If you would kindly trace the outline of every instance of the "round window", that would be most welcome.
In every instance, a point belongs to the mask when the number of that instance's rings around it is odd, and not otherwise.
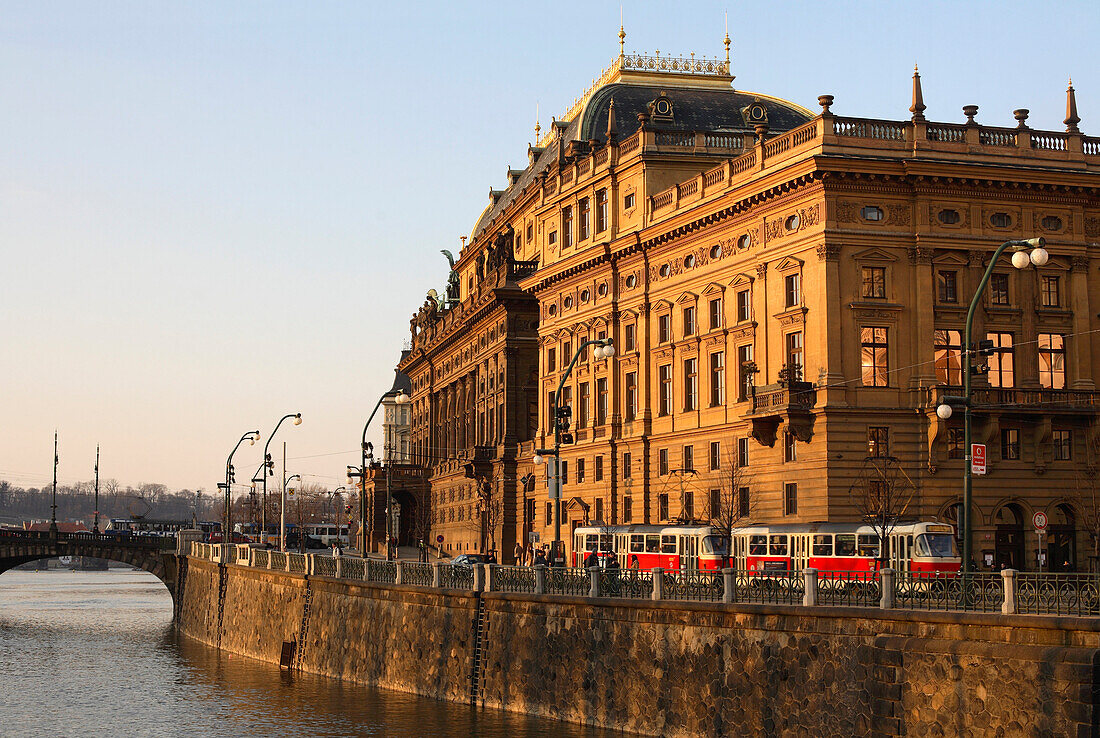
[[[670,266],[668,264],[664,264],[659,268],[659,273],[661,277],[668,277],[671,272]]]
[[[999,228],[1009,228],[1012,224],[1012,218],[1008,213],[1002,212],[992,213],[989,219],[990,225]]]
[[[791,231],[797,230],[800,224],[800,217],[796,214],[795,214],[788,217],[785,222],[785,226],[786,230]]]
[[[709,255],[712,260],[720,259],[723,253],[722,245],[718,244],[711,247]]]
[[[580,295],[581,302],[586,303],[590,300],[590,291],[587,289],[583,289]]]
[[[1041,221],[1042,228],[1048,231],[1060,231],[1063,224],[1062,219],[1056,216],[1045,216]]]
[[[746,249],[752,245],[752,239],[751,234],[746,233],[739,238],[737,242],[737,247],[740,249]]]
[[[688,255],[684,260],[684,267],[689,269],[694,267],[696,262],[694,255]]]
[[[635,287],[637,283],[637,279],[635,275],[631,273],[626,279],[626,286],[631,289]]]
[[[573,305],[573,298],[570,296],[566,296],[563,301],[563,307],[567,309],[571,308]]]
[[[939,211],[937,218],[941,224],[950,225],[957,224],[961,221],[961,217],[958,211],[953,209],[944,209]]]
[[[548,306],[547,310],[549,315],[552,316],[556,315],[557,310],[556,305],[552,304]]]
[[[608,287],[607,283],[602,283],[598,286],[597,291],[598,295],[602,297],[606,296],[608,292]]]
[[[861,211],[861,216],[864,220],[875,222],[883,220],[884,214],[882,209],[876,206],[864,206]]]

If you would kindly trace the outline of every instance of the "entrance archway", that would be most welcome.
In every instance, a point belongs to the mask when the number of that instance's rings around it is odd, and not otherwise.
[[[1011,568],[1019,570],[1023,568],[1024,560],[1024,514],[1021,507],[1016,503],[1006,503],[994,514],[995,536],[994,568],[999,570]]]
[[[1073,509],[1067,504],[1057,504],[1051,513],[1048,529],[1048,546],[1047,551],[1050,572],[1071,572],[1077,570],[1076,531],[1076,519]]]
[[[418,522],[421,514],[419,503],[415,496],[406,490],[398,490],[393,493],[393,497],[399,508],[397,519],[397,529],[395,533],[398,546],[418,546],[418,536],[426,535],[427,530],[419,530]]]

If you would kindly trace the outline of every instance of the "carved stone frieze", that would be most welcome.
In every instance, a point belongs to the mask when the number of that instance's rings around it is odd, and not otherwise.
[[[1089,257],[1081,256],[1074,256],[1071,260],[1071,271],[1076,272],[1088,272]]]
[[[1085,217],[1084,229],[1085,235],[1092,238],[1100,237],[1100,217]]]
[[[896,204],[898,205],[891,205],[886,208],[887,212],[887,216],[885,220],[885,225],[892,225],[909,226],[911,223],[911,217],[909,205]]]
[[[837,261],[839,258],[841,247],[836,244],[820,244],[817,248],[817,254],[820,261]]]
[[[916,247],[908,247],[907,252],[911,263],[918,264],[924,264],[931,265],[934,254],[934,249],[926,246],[918,246]]]

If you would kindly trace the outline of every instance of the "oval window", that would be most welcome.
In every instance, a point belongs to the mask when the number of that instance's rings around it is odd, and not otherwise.
[[[587,289],[583,289],[580,295],[581,302],[586,303],[590,300],[590,291]]]
[[[669,277],[671,270],[669,264],[665,264],[660,267],[659,273],[661,277]]]
[[[719,243],[718,245],[712,246],[710,250],[710,259],[715,260],[720,259],[723,253],[722,247]]]
[[[694,255],[688,255],[684,260],[684,267],[689,269],[695,267],[695,259]]]
[[[563,301],[563,307],[567,309],[571,308],[573,304],[573,300],[571,296],[566,296]]]
[[[547,310],[549,315],[552,316],[556,315],[557,310],[556,305],[552,304],[550,305],[549,305]]]
[[[752,238],[750,234],[744,234],[738,239],[737,244],[738,249],[746,249],[751,246],[752,242]]]
[[[861,217],[868,221],[877,222],[883,220],[884,214],[883,210],[879,207],[875,206],[864,206],[861,211]]]
[[[1012,224],[1012,217],[1007,213],[1001,212],[991,214],[989,221],[993,227],[1002,228],[1009,228]]]
[[[599,296],[603,297],[607,295],[608,291],[608,285],[605,283],[601,283],[598,287],[597,292]]]
[[[786,230],[791,231],[797,230],[800,224],[800,217],[796,214],[795,214],[788,217],[785,222],[785,226]]]
[[[631,289],[635,287],[637,283],[636,275],[630,274],[626,279],[626,286]]]
[[[944,209],[939,211],[937,218],[941,224],[950,225],[960,223],[961,217],[958,211],[953,209]]]
[[[1061,231],[1063,223],[1062,219],[1056,216],[1045,216],[1040,223],[1045,230],[1052,231]]]

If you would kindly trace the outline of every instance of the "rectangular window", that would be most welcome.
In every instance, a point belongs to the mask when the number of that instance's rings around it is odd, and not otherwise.
[[[694,411],[697,407],[698,391],[697,358],[689,358],[684,360],[684,411]]]
[[[635,204],[635,193],[629,193],[624,196],[624,210],[629,210],[633,208]]]
[[[801,304],[800,274],[797,273],[786,276],[784,281],[785,289],[785,307],[790,308],[795,307]]]
[[[964,429],[960,428],[949,428],[947,436],[948,454],[948,459],[959,459],[964,458]]]
[[[589,347],[586,343],[582,342],[578,350],[578,362],[581,363],[587,362],[589,358]],[[583,340],[587,340],[587,336],[585,336]]]
[[[561,484],[564,485],[568,483],[568,460],[561,460],[560,463],[561,470],[560,474],[561,478]]]
[[[722,327],[724,314],[723,309],[723,299],[720,297],[709,300],[709,328],[712,330]]]
[[[672,401],[672,373],[670,364],[666,364],[658,367],[659,392],[659,415],[666,416],[671,413]]]
[[[1001,431],[1001,456],[1002,460],[1020,460],[1020,433],[1019,429],[1013,428],[1003,428]]]
[[[939,302],[944,303],[958,303],[957,286],[957,272],[941,270],[937,272],[937,293]]]
[[[557,243],[557,231],[555,230],[549,232],[548,237],[548,242],[551,246]]]
[[[738,438],[738,446],[737,463],[738,467],[747,467],[749,464],[749,459],[750,439],[747,437]]]
[[[624,351],[629,352],[635,350],[635,346],[636,324],[631,323],[624,326],[624,337],[623,341],[624,345]]]
[[[595,521],[601,522],[605,522],[604,513],[604,502],[603,498],[597,498],[595,501]]]
[[[552,372],[556,371],[557,367],[556,362],[556,347],[550,347],[547,352],[547,372]]]
[[[586,461],[584,457],[576,459],[576,477],[577,483],[582,483],[585,481]]]
[[[738,516],[740,518],[747,518],[750,514],[750,508],[749,487],[739,487],[737,494]]]
[[[555,426],[555,419],[554,415],[555,411],[554,404],[554,397],[555,393],[551,391],[552,392],[548,392],[546,408],[547,408],[547,418],[546,431],[549,432],[553,430]]]
[[[576,421],[576,427],[581,428],[587,427],[589,423],[589,410],[590,406],[589,387],[589,383],[584,382],[579,384],[578,391],[579,396],[578,411]]]
[[[568,363],[573,357],[571,341],[566,341],[563,343],[562,360],[563,368],[569,365]]]
[[[534,228],[533,223],[528,223],[526,227],[526,241],[529,245],[531,243],[533,238]]]
[[[1072,460],[1072,434],[1070,430],[1052,430],[1053,459],[1057,461],[1068,461]]]
[[[570,417],[574,416],[573,410],[572,393],[572,387],[566,386],[561,389],[561,393],[559,403],[559,407],[570,407]]]
[[[669,517],[669,503],[667,494],[661,494],[658,496],[659,516],[659,520],[667,520]]]
[[[888,329],[884,327],[861,327],[861,348],[862,382],[864,386],[884,387],[888,385]]]
[[[598,454],[595,458],[594,469],[594,481],[599,482],[603,480],[603,456]]]
[[[987,339],[993,342],[994,353],[987,358],[989,367],[988,380],[991,387],[1006,388],[1014,388],[1014,370],[1013,333],[987,333]]]
[[[589,237],[590,223],[590,199],[586,197],[579,200],[579,221],[578,225],[579,235],[579,240],[584,240]]]
[[[710,443],[710,470],[718,470],[721,466],[721,441],[714,441]]]
[[[601,189],[596,191],[596,232],[599,233],[607,229],[608,219],[608,201],[606,189]]]
[[[797,483],[786,483],[784,486],[784,515],[793,515],[797,514]]]
[[[1039,369],[1039,382],[1041,387],[1053,389],[1065,389],[1065,356],[1064,337],[1060,334],[1040,333],[1038,337]]]
[[[886,271],[885,267],[862,267],[862,297],[870,299],[886,299],[885,281],[886,277]]]
[[[962,332],[957,330],[934,330],[934,356],[938,383],[959,387],[962,383]]]
[[[1060,307],[1060,278],[1056,276],[1042,276],[1040,279],[1040,290],[1041,306],[1046,307]]]
[[[659,449],[658,456],[658,473],[662,476],[669,474],[669,470],[668,449]]]
[[[623,479],[631,479],[632,456],[630,452],[625,452],[623,455],[622,459]]]
[[[736,296],[737,312],[737,322],[745,322],[750,320],[752,312],[751,307],[751,289],[745,289],[737,292]]]
[[[683,335],[686,336],[694,335],[696,330],[695,307],[691,306],[683,308]]]
[[[625,496],[622,498],[623,516],[623,523],[632,523],[632,500],[630,496]]]
[[[710,519],[716,519],[722,517],[721,512],[721,489],[709,489],[710,511]]]
[[[693,445],[685,445],[682,450],[682,471],[689,472],[694,471],[694,462]]]
[[[671,339],[671,324],[670,315],[666,313],[658,316],[658,343],[668,343]]]
[[[596,424],[601,426],[606,424],[607,420],[608,401],[607,382],[606,378],[598,378],[596,381],[596,399],[597,403],[596,408]]]
[[[787,366],[795,376],[792,376],[791,379],[800,381],[803,376],[803,332],[797,331],[786,335],[786,348]]]
[[[784,462],[793,462],[797,460],[797,452],[795,436],[789,432],[784,432]]]
[[[573,210],[571,206],[567,206],[563,208],[562,215],[563,246],[569,247],[574,244],[573,215]]]
[[[545,502],[545,518],[544,525],[548,526],[553,524],[553,502]]]
[[[710,353],[710,406],[719,406],[725,403],[724,391],[725,385],[724,351]]]
[[[627,421],[633,421],[637,413],[637,402],[638,398],[637,389],[637,371],[633,371],[625,373],[624,402],[624,416]]]
[[[1010,304],[1009,293],[1009,282],[1008,275],[1003,273],[993,273],[990,278],[990,294],[991,304],[1001,306],[1007,306]]]
[[[690,521],[694,520],[694,494],[691,490],[684,493],[683,507],[684,505],[683,517],[686,521]]]
[[[754,366],[753,357],[753,346],[749,344],[738,346],[738,362],[737,366],[738,376],[738,401],[746,401],[751,394],[754,374],[752,370]]]
[[[889,427],[868,427],[867,431],[868,455],[874,457],[885,457],[889,455],[889,441],[888,439]]]

